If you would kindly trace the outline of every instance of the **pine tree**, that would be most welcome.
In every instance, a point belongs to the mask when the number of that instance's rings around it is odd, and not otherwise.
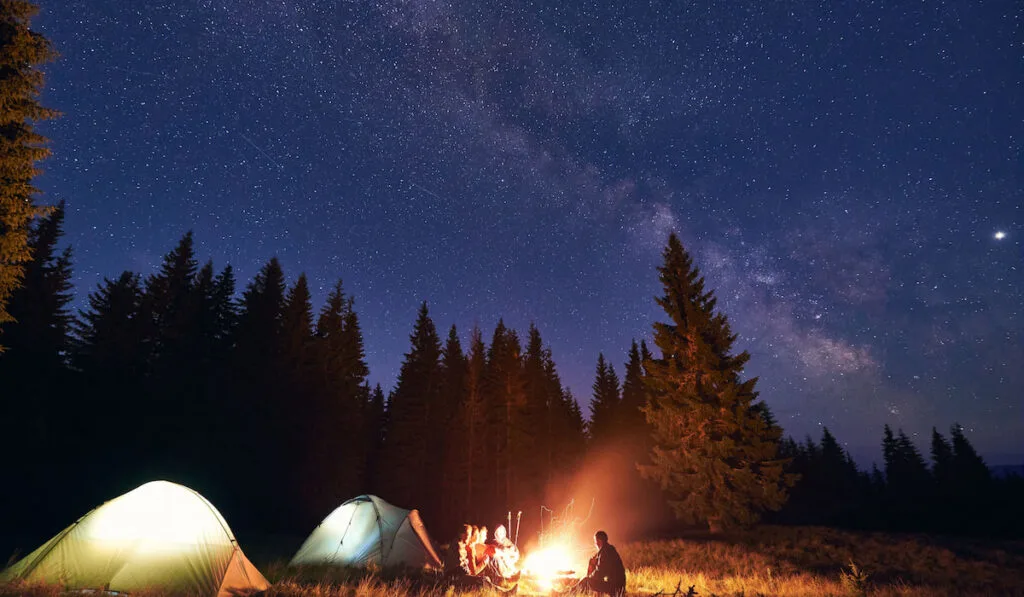
[[[451,325],[442,353],[441,362],[442,375],[440,397],[440,425],[446,432],[442,434],[441,448],[443,461],[440,472],[441,486],[445,488],[453,488],[449,496],[440,503],[441,510],[437,515],[442,528],[454,532],[465,512],[465,493],[453,489],[464,486],[467,476],[467,462],[465,456],[465,435],[460,424],[461,412],[466,406],[465,385],[468,364],[459,339],[456,325]]]
[[[824,505],[823,524],[845,524],[851,521],[858,503],[863,496],[858,495],[859,480],[859,472],[849,455],[840,445],[828,428],[824,426],[821,443],[820,460],[817,467],[818,478],[816,481],[820,489],[818,503]]]
[[[283,329],[282,316],[284,308],[286,288],[284,274],[277,258],[272,258],[261,269],[245,289],[234,337],[231,367],[232,384],[229,394],[236,420],[231,431],[234,447],[248,456],[224,472],[232,476],[237,487],[247,486],[251,479],[265,477],[267,465],[274,469],[279,458],[275,443],[281,438],[273,436],[278,424],[277,415],[279,402],[288,395],[282,384],[285,373],[281,363],[281,352]],[[259,523],[264,529],[287,525],[271,496],[250,496],[236,507],[243,525]]]
[[[919,528],[923,523],[927,512],[921,506],[926,503],[931,484],[931,478],[923,457],[910,439],[901,429],[894,435],[890,427],[885,424],[883,439],[883,455],[885,462],[885,475],[886,481],[884,502],[888,525],[893,528]]]
[[[487,349],[482,339],[482,333],[478,327],[474,327],[471,333],[465,380],[465,405],[461,412],[462,417],[459,422],[460,433],[465,439],[461,450],[465,457],[467,476],[464,487],[466,508],[466,514],[473,519],[481,519],[485,514],[484,501],[489,485],[490,473],[487,460],[486,446],[487,418],[484,379],[486,372],[486,359]]]
[[[595,380],[592,385],[592,399],[590,405],[590,413],[589,434],[592,444],[596,446],[607,445],[615,441],[620,434],[620,424],[619,417],[621,400],[618,378],[612,365],[608,364],[605,359],[603,353],[599,353],[595,375]]]
[[[549,378],[547,368],[550,352],[544,345],[539,329],[532,323],[529,328],[523,363],[523,379],[524,405],[522,410],[523,426],[526,432],[517,457],[520,479],[518,484],[520,508],[542,503],[545,487],[550,479],[553,458],[552,402],[559,398],[561,387],[554,387]]]
[[[487,407],[488,436],[487,451],[489,464],[493,473],[492,497],[488,501],[494,510],[492,516],[518,506],[513,501],[515,497],[513,490],[518,480],[516,457],[521,451],[524,444],[525,427],[522,415],[526,400],[522,372],[521,347],[517,334],[505,326],[503,321],[499,320],[488,350],[485,378],[485,403]]]
[[[933,426],[931,448],[932,468],[932,474],[940,490],[951,487],[953,482],[953,449],[950,443]]]
[[[207,298],[214,316],[213,339],[222,358],[232,347],[232,340],[239,316],[238,305],[234,297],[236,284],[234,272],[231,266],[227,265],[215,279],[212,294]]]
[[[87,297],[88,309],[80,312],[78,319],[72,323],[73,334],[72,363],[79,369],[95,377],[105,377],[107,372],[119,371],[132,378],[142,374],[143,365],[140,361],[139,346],[141,342],[141,324],[138,320],[142,294],[139,276],[126,270],[115,280],[106,279]]]
[[[576,472],[583,461],[587,450],[586,423],[577,400],[569,389],[563,389],[557,408],[558,413],[557,422],[558,451],[564,464],[559,472],[559,477]]]
[[[189,380],[180,386],[193,395],[186,401],[191,408],[184,435],[188,437],[189,458],[181,467],[190,473],[190,477],[197,476],[208,482],[223,478],[219,465],[212,462],[208,455],[234,448],[230,443],[230,431],[234,420],[231,401],[225,398],[230,389],[228,367],[234,322],[237,316],[234,298],[234,278],[230,265],[216,275],[212,261],[207,261],[196,275],[193,291],[194,319],[190,326],[192,338],[188,342],[194,347],[182,362],[190,370]]]
[[[712,291],[706,291],[703,278],[677,237],[672,234],[664,251],[664,265],[658,269],[665,294],[656,300],[670,318],[670,323],[655,323],[655,340],[663,356],[649,362],[647,382],[650,395],[645,411],[647,422],[653,427],[655,446],[652,453],[652,464],[641,467],[642,474],[661,483],[678,518],[694,523],[705,522],[712,531],[755,523],[763,510],[778,510],[786,500],[786,488],[794,481],[783,473],[784,463],[778,457],[780,429],[769,427],[754,408],[756,379],[741,381],[740,374],[750,355],[744,352],[734,356],[730,353],[735,340],[725,316],[715,312],[716,301]]]
[[[643,365],[643,373],[645,377],[649,374],[648,368],[648,364],[654,359],[648,347],[647,346],[646,341],[642,340],[640,347],[640,353],[641,361]]]
[[[384,402],[383,391],[379,395],[380,405],[375,405],[366,381],[369,372],[365,360],[362,334],[352,298],[346,296],[340,279],[329,294],[317,320],[315,348],[316,371],[314,386],[315,420],[312,424],[310,438],[309,478],[319,478],[321,509],[337,503],[360,491],[366,491],[368,457],[379,448]],[[377,438],[373,439],[370,433],[377,433]],[[351,438],[363,438],[355,442]]]
[[[430,481],[437,472],[436,452],[430,439],[438,432],[438,405],[441,386],[441,345],[435,326],[429,315],[427,304],[422,303],[410,340],[411,347],[402,364],[395,389],[388,402],[388,426],[382,453],[383,469],[389,472],[381,481],[397,504],[422,504],[424,518],[434,515],[435,495]]]
[[[87,297],[87,307],[72,324],[73,334],[71,360],[81,379],[81,393],[90,397],[88,408],[78,423],[81,430],[117,429],[117,442],[98,442],[91,438],[80,442],[81,448],[93,465],[87,472],[91,476],[83,486],[96,486],[96,492],[108,482],[123,482],[123,478],[135,472],[145,464],[140,448],[145,442],[146,431],[139,415],[140,401],[145,400],[144,381],[146,363],[142,353],[143,329],[140,312],[143,292],[139,275],[125,271],[116,280],[106,279]],[[114,475],[120,475],[121,481],[113,479]]]
[[[57,112],[43,107],[37,99],[44,85],[44,75],[37,67],[54,59],[56,55],[47,39],[30,28],[31,19],[38,13],[38,7],[30,2],[18,0],[4,0],[0,5],[0,139],[2,143],[0,153],[0,330],[14,319],[8,308],[8,301],[22,282],[25,264],[33,257],[28,237],[32,220],[47,211],[36,206],[33,199],[37,191],[31,181],[39,172],[35,164],[50,154],[45,145],[47,139],[34,130],[35,123],[56,117]]]
[[[32,257],[25,265],[23,284],[12,293],[8,308],[15,321],[5,326],[3,338],[7,350],[0,353],[0,421],[12,422],[0,434],[0,454],[32,454],[37,460],[21,457],[8,459],[8,479],[27,481],[34,474],[35,464],[44,462],[48,477],[69,478],[75,465],[69,455],[81,453],[81,449],[72,438],[81,436],[83,403],[81,394],[73,392],[65,361],[65,354],[68,346],[70,317],[67,306],[70,301],[71,253],[69,247],[58,253],[57,246],[62,236],[64,209],[62,203],[47,216],[36,221],[30,230],[29,241]],[[0,496],[0,505],[14,505],[27,498],[20,495]],[[45,491],[50,485],[41,480],[39,488]]]
[[[905,433],[902,429],[899,429],[896,441],[897,452],[899,461],[903,467],[902,471],[904,478],[913,483],[915,487],[923,488],[927,484],[929,477],[927,466],[919,450]]]
[[[197,400],[201,399],[199,384],[201,379],[194,374],[195,355],[200,352],[202,344],[199,313],[200,299],[196,291],[198,263],[195,257],[193,235],[188,231],[171,252],[165,255],[159,270],[146,279],[140,312],[140,322],[144,332],[142,352],[148,363],[148,406],[143,410],[144,418],[142,426],[150,430],[146,445],[139,447],[153,468],[151,472],[165,475],[190,470],[189,455],[196,445],[189,439],[196,433],[189,427],[196,416]],[[182,375],[182,371],[191,371],[192,375]]]
[[[282,312],[280,357],[282,392],[269,400],[274,428],[269,437],[275,448],[272,461],[264,463],[268,477],[275,485],[292,487],[293,491],[282,504],[295,508],[289,514],[307,524],[313,524],[318,515],[310,513],[326,504],[321,476],[331,475],[330,469],[313,471],[304,468],[314,463],[330,467],[330,460],[316,462],[315,456],[322,431],[320,425],[326,414],[321,409],[322,404],[315,378],[317,359],[311,299],[307,278],[303,272],[288,291]],[[300,462],[306,466],[296,466]]]
[[[647,439],[651,436],[644,417],[643,409],[646,403],[646,391],[643,379],[644,373],[640,350],[635,340],[631,344],[628,356],[622,388],[622,396],[620,412],[621,427],[629,441],[633,453],[632,458],[637,461],[641,460],[649,448]]]
[[[950,429],[953,456],[952,463],[957,484],[963,486],[976,486],[987,485],[991,480],[991,471],[963,433],[963,427],[955,423]]]
[[[62,201],[49,215],[37,221],[30,231],[28,244],[33,257],[26,263],[22,287],[11,295],[8,311],[18,322],[4,328],[4,344],[13,354],[0,354],[0,369],[7,363],[13,375],[51,376],[64,366],[64,354],[68,346],[71,317],[68,306],[72,299],[71,288],[71,248],[58,252],[57,247],[63,235],[65,207]]]

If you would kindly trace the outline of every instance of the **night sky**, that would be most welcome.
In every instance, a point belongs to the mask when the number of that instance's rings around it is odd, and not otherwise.
[[[788,433],[800,438],[827,425],[863,465],[879,459],[883,423],[915,433],[926,454],[930,429],[959,422],[991,465],[1024,462],[1024,169],[1022,165],[1024,45],[1021,4],[1009,1],[592,2],[184,0],[42,0],[37,26],[62,55],[47,71],[44,103],[65,115],[42,127],[54,150],[38,183],[45,202],[68,201],[67,239],[74,247],[78,306],[99,281],[129,269],[148,275],[187,230],[194,230],[200,258],[235,266],[241,289],[271,256],[279,256],[290,280],[306,271],[318,309],[329,287],[341,277],[362,320],[372,381],[393,386],[420,302],[426,300],[441,332],[456,323],[465,339],[476,322],[488,340],[499,317],[522,332],[534,321],[553,351],[560,373],[586,409],[597,355],[603,350],[621,375],[630,339],[651,338],[661,247],[673,229],[692,252],[751,357],[748,372]]]

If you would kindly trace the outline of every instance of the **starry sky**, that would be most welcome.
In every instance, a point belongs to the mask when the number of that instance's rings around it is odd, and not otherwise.
[[[621,375],[630,339],[651,338],[660,253],[669,231],[676,231],[708,278],[751,360],[747,370],[788,433],[800,438],[828,426],[862,464],[877,460],[884,422],[916,435],[925,452],[930,429],[959,422],[991,465],[1024,462],[1024,187],[1022,183],[1024,12],[1015,1],[692,1],[266,0],[41,0],[36,26],[62,55],[47,71],[44,103],[64,116],[42,127],[54,151],[38,181],[45,202],[68,201],[67,241],[74,246],[78,303],[98,282],[128,269],[148,275],[187,230],[194,230],[201,259],[234,266],[242,286],[275,254],[290,277],[308,274],[318,307],[337,278],[354,297],[364,330],[372,381],[393,386],[420,301],[426,300],[441,331],[456,323],[465,338],[476,323],[488,338],[499,318],[523,332],[534,321],[550,345],[564,381],[586,408],[597,354],[604,351]]]

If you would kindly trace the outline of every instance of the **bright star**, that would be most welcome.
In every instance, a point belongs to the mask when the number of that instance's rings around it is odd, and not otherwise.
[[[996,231],[994,235],[995,240],[1001,240],[1003,239],[1007,236],[1006,232],[1002,231]]]

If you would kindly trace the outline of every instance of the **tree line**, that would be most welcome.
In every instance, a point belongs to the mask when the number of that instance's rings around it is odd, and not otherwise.
[[[33,256],[8,306],[16,321],[3,327],[6,351],[0,358],[4,455],[9,455],[11,477],[31,491],[6,493],[7,508],[39,504],[38,494],[53,496],[53,509],[70,496],[79,510],[152,478],[172,478],[194,487],[231,514],[232,524],[274,532],[309,528],[344,500],[364,492],[376,492],[399,506],[420,508],[428,522],[448,531],[467,519],[494,520],[506,511],[543,503],[545,489],[580,466],[587,448],[587,423],[575,397],[561,384],[552,354],[534,325],[523,338],[500,320],[487,340],[479,328],[471,331],[466,349],[453,325],[442,340],[425,304],[421,306],[395,386],[387,395],[379,385],[370,387],[356,302],[338,281],[316,313],[304,274],[289,284],[278,260],[271,258],[237,296],[233,270],[197,261],[192,233],[186,234],[150,276],[128,271],[99,283],[77,314],[71,313],[71,249],[59,247],[65,210],[62,204],[32,227],[28,239]],[[630,385],[638,385],[639,355],[634,353]]]
[[[802,443],[786,437],[779,452],[792,461],[789,468],[802,479],[792,490],[789,500],[781,511],[771,516],[770,520],[790,524],[812,524],[862,529],[879,529],[1018,537],[1024,534],[1024,521],[1020,516],[1020,504],[1024,503],[1024,478],[1016,474],[995,476],[971,444],[960,425],[950,426],[948,437],[936,429],[932,429],[929,458],[925,457],[907,434],[884,425],[882,443],[883,468],[873,465],[871,471],[861,470],[826,426],[818,443],[808,436]]]
[[[883,471],[862,472],[826,428],[820,442],[787,439],[741,369],[748,355],[731,353],[732,335],[692,261],[675,237],[670,238],[661,272],[668,323],[655,324],[658,359],[643,341],[630,345],[621,378],[604,354],[598,355],[587,417],[559,377],[552,353],[535,325],[524,336],[499,321],[488,338],[474,328],[465,347],[455,326],[440,335],[425,303],[420,307],[394,389],[371,386],[355,299],[338,282],[315,311],[305,275],[289,283],[277,259],[270,259],[239,294],[232,269],[197,260],[192,233],[185,234],[150,275],[127,271],[97,284],[78,313],[71,313],[72,250],[62,246],[63,204],[30,227],[31,260],[7,307],[16,320],[2,328],[6,350],[0,357],[2,439],[8,480],[25,491],[3,492],[3,511],[28,511],[61,525],[104,500],[155,477],[177,480],[206,494],[241,531],[303,534],[344,500],[371,491],[402,507],[417,507],[438,537],[450,537],[461,522],[502,520],[507,510],[533,512],[553,495],[550,490],[579,471],[596,453],[612,451],[616,458],[603,465],[622,508],[641,507],[629,499],[656,494],[685,522],[717,529],[753,524],[767,510],[770,520],[785,523],[975,533],[1005,531],[1000,518],[1012,514],[1021,479],[994,479],[959,427],[952,427],[949,440],[935,431],[930,469],[908,436],[885,427]],[[15,518],[8,530],[36,532],[40,519]]]

